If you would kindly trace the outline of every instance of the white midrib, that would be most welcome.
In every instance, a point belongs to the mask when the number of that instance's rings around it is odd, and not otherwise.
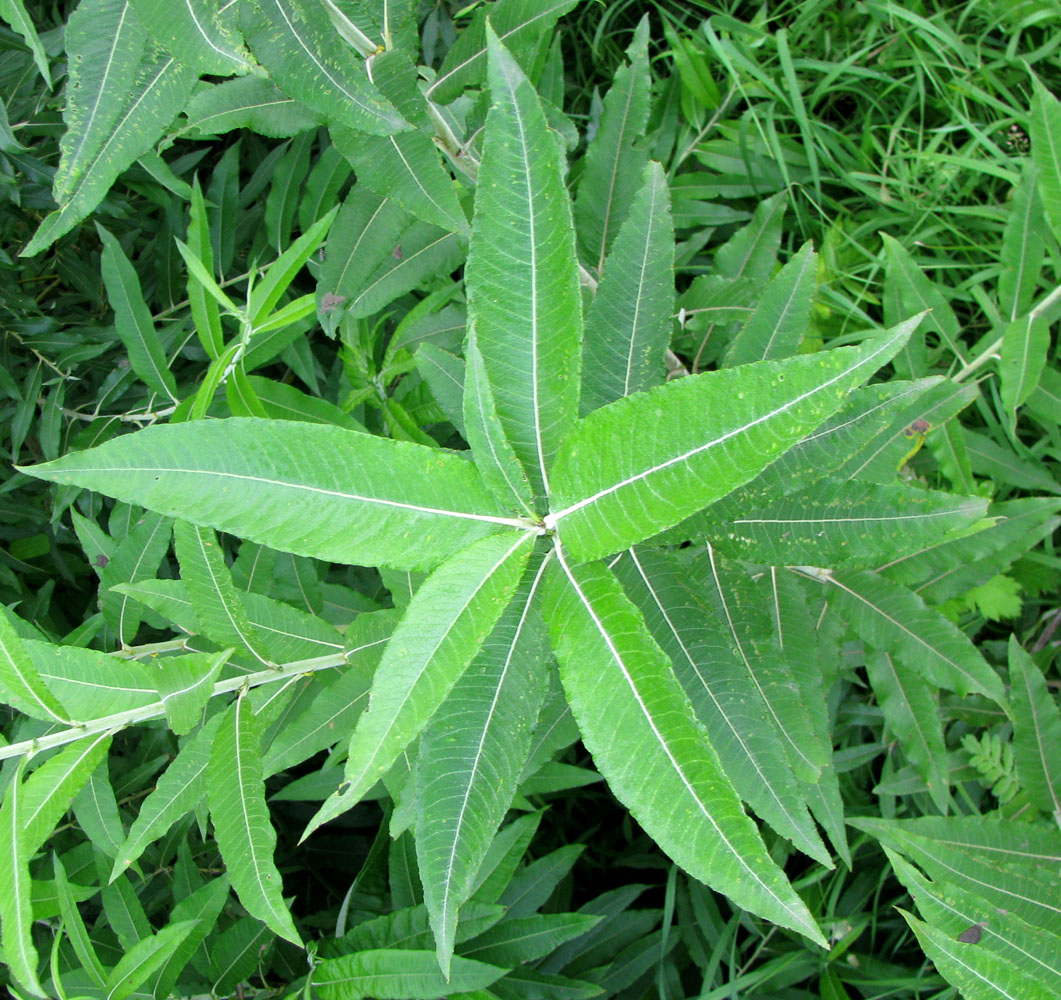
[[[15,674],[24,687],[26,699],[35,702],[47,716],[64,724],[71,721],[58,714],[49,706],[40,697],[34,690],[16,661],[13,654],[0,634],[0,655],[6,660],[9,667]]]
[[[790,524],[805,525],[851,523],[864,523],[869,524],[887,522],[912,520],[916,521],[942,517],[949,517],[959,514],[963,514],[974,508],[970,506],[931,512],[923,512],[908,514],[890,514],[869,516],[790,518],[740,518],[733,520],[731,524],[776,524],[781,525]]]
[[[654,227],[654,222],[656,210],[656,188],[653,184],[651,204],[648,218],[649,238],[645,240],[644,252],[641,256],[637,291],[634,307],[634,312],[631,323],[631,334],[624,381],[624,397],[632,393],[631,382],[635,350],[638,345],[637,331],[639,326],[648,261],[648,254],[651,243],[651,232]]]
[[[565,559],[562,547],[558,544],[555,548],[559,562],[575,592],[591,619],[623,677],[652,733],[674,771],[701,814],[713,828],[732,856],[765,893],[787,912],[792,913],[790,906],[777,895],[748,864],[720,828],[686,775],[681,765],[674,757],[670,747],[659,731],[653,718],[629,672],[621,654],[614,645],[610,633],[598,617],[592,604],[579,585]],[[796,919],[799,924],[805,923],[802,919]]]

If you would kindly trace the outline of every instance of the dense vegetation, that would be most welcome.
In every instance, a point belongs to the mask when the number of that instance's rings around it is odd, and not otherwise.
[[[1061,996],[1061,576],[1061,382],[1051,337],[1061,309],[1061,73],[1056,0],[777,2],[513,0],[187,0],[0,1],[0,646],[0,928],[4,987],[15,997],[593,998],[1042,998]]]

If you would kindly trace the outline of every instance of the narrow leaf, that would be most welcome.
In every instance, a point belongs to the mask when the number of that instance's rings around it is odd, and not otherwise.
[[[433,952],[413,949],[377,949],[356,952],[342,957],[323,961],[312,972],[313,991],[324,1000],[358,1000],[370,996],[379,1000],[428,1000],[486,987],[504,975],[507,970],[469,959],[455,957],[449,976],[443,976]]]
[[[193,730],[202,719],[203,711],[211,695],[213,684],[231,654],[226,650],[220,653],[193,653],[176,657],[168,657],[158,663],[156,682],[171,730],[177,735],[185,735]]]
[[[667,659],[646,630],[640,614],[623,594],[616,579],[600,564],[573,568],[561,556],[545,580],[544,611],[561,667],[561,677],[583,738],[610,786],[648,833],[684,870],[730,896],[740,906],[822,942],[822,936],[808,910],[766,852],[753,822],[747,817]]]
[[[184,0],[178,4],[166,0],[132,0],[132,4],[143,23],[155,38],[173,56],[186,65],[193,67],[201,74],[224,76],[251,71],[251,66],[235,23],[237,11],[230,5],[220,6],[210,0]]]
[[[13,706],[34,718],[49,722],[66,723],[70,721],[66,712],[56,697],[44,683],[17,633],[5,614],[0,610],[0,683]]]
[[[197,925],[195,920],[187,920],[178,922],[173,922],[140,942],[124,954],[119,962],[112,970],[104,987],[107,1000],[124,1000],[146,982],[160,968],[167,962]]]
[[[1033,75],[1034,91],[1031,106],[1030,119],[1031,158],[1039,170],[1039,188],[1046,214],[1055,238],[1061,239],[1061,102]]]
[[[1003,335],[999,366],[1002,402],[1011,419],[1016,421],[1016,412],[1036,388],[1046,363],[1050,342],[1049,323],[1045,317],[1034,313],[1030,313],[1006,325]]]
[[[270,79],[249,75],[204,87],[191,98],[184,111],[186,119],[181,133],[194,138],[216,135],[244,128],[272,138],[286,138],[302,134],[323,124],[326,117],[284,93]]]
[[[1036,806],[1061,821],[1061,714],[1038,666],[1019,644],[1015,635],[1011,635],[1009,641],[1009,664],[1012,686],[1014,728],[1013,747],[1022,786]]]
[[[282,880],[273,860],[276,838],[266,805],[261,770],[261,734],[248,698],[242,692],[225,715],[214,739],[207,775],[207,790],[217,843],[233,887],[248,912],[268,925],[275,933],[297,945],[302,944],[282,896]]]
[[[25,9],[24,0],[0,0],[0,17],[12,28],[20,34],[33,55],[35,65],[43,78],[48,89],[53,87],[47,55],[32,20]]]
[[[1043,205],[1038,189],[1038,171],[1032,160],[1025,164],[1020,180],[1014,189],[1010,212],[1003,234],[999,255],[1002,266],[998,285],[999,307],[1003,320],[1011,322],[1029,311],[1039,279],[1044,253],[1047,228]]]

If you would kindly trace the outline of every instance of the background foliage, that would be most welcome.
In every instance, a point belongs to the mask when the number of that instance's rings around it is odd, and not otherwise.
[[[204,33],[152,0],[33,4],[7,0],[2,35],[0,362],[0,595],[5,719],[2,779],[0,917],[9,990],[71,996],[295,995],[317,961],[341,984],[316,976],[315,995],[519,997],[1050,997],[1058,995],[1059,721],[1057,656],[1060,378],[1053,349],[1061,210],[1061,88],[1055,3],[556,3],[266,2],[186,7],[219,19]],[[735,906],[674,865],[610,794],[550,678],[500,833],[484,821],[486,856],[469,883],[446,985],[411,828],[418,805],[399,766],[359,804],[298,843],[310,819],[339,785],[348,740],[386,639],[429,565],[379,569],[285,552],[190,526],[132,504],[16,471],[155,425],[211,416],[297,420],[435,448],[475,447],[458,386],[470,369],[464,272],[488,111],[485,13],[536,89],[572,202],[586,323],[583,368],[607,373],[606,264],[624,239],[669,268],[672,225],[675,299],[644,321],[644,381],[584,380],[582,415],[649,385],[771,358],[824,354],[931,309],[877,382],[856,394],[862,426],[810,441],[637,560],[625,556],[613,570],[636,605],[639,579],[664,579],[697,615],[739,597],[733,636],[699,635],[712,663],[750,648],[761,663],[779,654],[766,591],[785,595],[809,629],[780,651],[823,706],[807,725],[775,674],[771,726],[815,758],[796,778],[810,814],[784,827],[750,776],[728,773],[829,948]],[[877,530],[781,535],[761,526],[803,518],[815,468],[863,492],[812,496],[826,510],[871,510]],[[246,788],[263,788],[246,854],[270,859],[284,886],[254,887],[236,863],[241,825],[226,815],[234,763]],[[900,536],[880,511],[942,494],[963,498],[968,528]],[[275,685],[243,686],[272,666],[330,657],[346,671],[289,669]],[[124,723],[63,743],[64,718],[90,719],[124,710]],[[578,542],[587,558],[622,549],[592,524]],[[436,760],[446,716],[422,737],[421,758]],[[320,59],[291,46],[292,23]]]

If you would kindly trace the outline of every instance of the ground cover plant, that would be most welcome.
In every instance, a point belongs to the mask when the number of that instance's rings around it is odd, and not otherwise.
[[[1057,554],[1060,381],[1052,351],[1061,214],[1061,90],[1048,4],[788,6],[506,0],[474,5],[357,0],[249,0],[236,4],[95,0],[38,10],[10,0],[3,39],[4,328],[0,687],[5,705],[0,833],[0,941],[12,996],[605,997],[1056,997],[1061,981]]]

